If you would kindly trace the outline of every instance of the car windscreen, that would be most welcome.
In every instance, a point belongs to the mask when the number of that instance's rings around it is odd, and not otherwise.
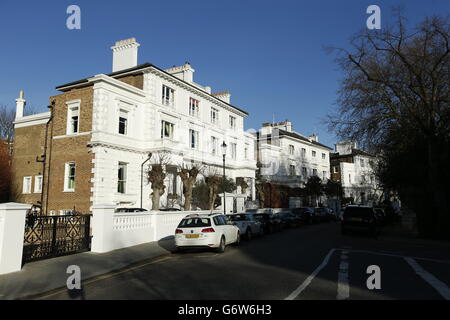
[[[211,223],[209,218],[201,218],[198,217],[194,218],[186,218],[182,219],[178,226],[178,227],[182,228],[193,227],[206,227],[211,226]]]
[[[246,221],[247,219],[245,215],[241,215],[240,214],[236,215],[231,215],[230,218],[231,221]]]
[[[368,217],[372,217],[373,215],[373,211],[371,208],[355,207],[347,207],[344,212],[344,216],[347,217],[357,217],[361,218]]]

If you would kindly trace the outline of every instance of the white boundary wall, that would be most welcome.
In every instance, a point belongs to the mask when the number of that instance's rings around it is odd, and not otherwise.
[[[156,211],[129,213],[114,213],[115,206],[109,205],[97,205],[92,207],[93,214],[92,229],[93,236],[92,241],[91,251],[101,253],[145,243],[156,241],[172,236],[174,236],[176,228],[182,218],[190,214],[209,214],[210,211],[173,211],[168,212]]]

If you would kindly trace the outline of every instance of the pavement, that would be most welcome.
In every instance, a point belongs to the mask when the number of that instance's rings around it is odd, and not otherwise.
[[[113,271],[117,271],[125,267],[161,257],[170,253],[173,248],[170,240],[162,240],[158,242],[148,243],[105,253],[98,253],[86,252],[43,260],[26,263],[20,271],[4,275],[0,275],[0,299],[16,299],[32,297],[43,292],[47,292],[62,287],[66,287],[66,282],[69,275],[66,272],[69,265],[76,265],[80,267],[82,280],[87,280]]]
[[[170,254],[173,244],[172,239],[119,250],[102,255],[86,253],[30,263],[20,272],[10,275],[6,286],[4,282],[5,276],[0,276],[0,293],[9,299],[18,298],[55,300],[78,299],[106,299],[211,300],[246,300],[250,299],[277,300],[361,300],[430,299],[437,300],[450,299],[450,245],[445,243],[395,238],[383,231],[377,239],[360,234],[341,236],[338,223],[324,223],[292,229],[242,242],[240,246],[229,246],[223,254],[202,250],[192,250],[182,253]],[[79,265],[82,271],[82,290],[75,291],[66,289],[66,267],[71,263]],[[370,266],[379,268],[379,288],[369,289],[367,285],[370,275],[367,270]]]

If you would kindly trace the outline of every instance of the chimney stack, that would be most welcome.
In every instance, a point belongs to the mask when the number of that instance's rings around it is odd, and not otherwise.
[[[26,104],[26,100],[24,98],[24,94],[23,90],[20,90],[19,98],[16,99],[16,119],[24,116],[24,108]]]
[[[114,72],[130,68],[137,66],[138,51],[139,43],[137,43],[135,38],[131,38],[115,42],[115,46],[111,47],[113,54],[113,64],[112,71]]]
[[[180,66],[174,66],[171,68],[164,70],[167,72],[171,74],[180,79],[190,83],[193,83],[193,75],[195,71],[192,67],[189,62],[186,61],[184,65]]]

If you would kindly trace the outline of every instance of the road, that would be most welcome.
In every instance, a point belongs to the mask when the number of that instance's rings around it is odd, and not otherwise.
[[[249,242],[244,241],[237,247],[229,246],[223,254],[198,250],[166,256],[83,282],[83,290],[76,293],[63,289],[44,294],[38,299],[234,299],[238,300],[255,299],[274,300],[361,299],[450,299],[450,245],[435,246],[388,240],[383,240],[383,236],[376,239],[360,235],[340,236],[339,223],[326,223],[291,229],[254,239]],[[368,290],[367,285],[368,274],[366,269],[372,265],[378,266],[380,270],[380,289]]]

